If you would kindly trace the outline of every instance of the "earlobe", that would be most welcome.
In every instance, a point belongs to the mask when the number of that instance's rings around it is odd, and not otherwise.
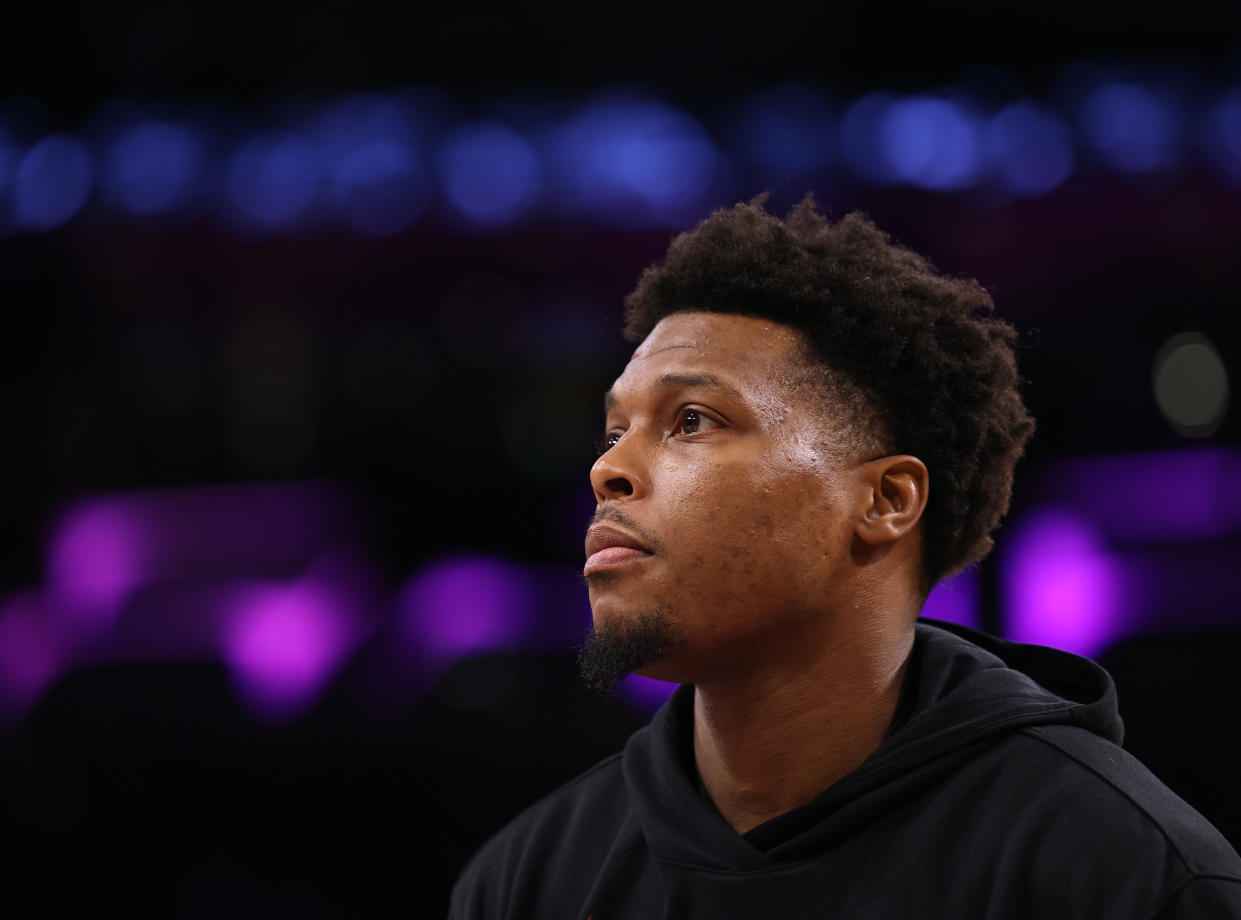
[[[866,542],[873,545],[895,542],[915,528],[925,508],[928,494],[929,476],[925,466],[919,459],[911,455],[893,455],[870,461],[861,468],[863,478],[861,493],[864,506],[855,526],[856,534]]]

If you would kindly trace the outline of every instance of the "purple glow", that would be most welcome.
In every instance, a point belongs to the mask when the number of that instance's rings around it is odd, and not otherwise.
[[[288,585],[267,584],[246,588],[234,596],[223,641],[223,653],[232,668],[243,697],[261,716],[280,719],[296,716],[311,703],[356,639],[354,617],[337,592],[322,584],[306,582]]]
[[[971,568],[937,584],[930,593],[920,614],[922,616],[954,623],[974,628],[981,628],[980,594],[978,569]]]
[[[48,573],[58,606],[75,619],[96,625],[107,625],[114,619],[119,606],[140,582],[147,562],[150,537],[142,517],[123,501],[106,499],[89,502],[65,514],[54,528],[47,547]]]
[[[307,564],[333,548],[352,545],[358,540],[350,496],[335,487],[313,481],[219,486],[205,486],[92,499],[68,509],[54,528],[48,543],[49,574],[66,599],[93,607],[117,603],[135,586],[155,580],[206,576],[269,575],[301,572]]]
[[[12,597],[0,604],[0,714],[8,718],[19,718],[56,678],[60,665],[60,653],[38,599],[31,593]]]
[[[540,597],[539,587],[532,577],[518,565],[489,557],[455,557],[439,561],[425,568],[413,578],[403,593],[401,602],[404,632],[413,646],[420,649],[432,671],[443,669],[457,659],[482,652],[515,648],[529,636],[534,626]]]
[[[1133,626],[1121,620],[1124,601],[1120,566],[1104,548],[1090,520],[1069,509],[1047,509],[1024,519],[1010,536],[1002,560],[1006,637],[1019,642],[1046,645],[1089,656],[1099,652]]]
[[[619,682],[616,689],[619,697],[634,709],[640,712],[651,714],[660,708],[678,687],[677,683],[657,680],[634,674],[630,674]]]
[[[1158,542],[1217,538],[1241,531],[1241,492],[1234,486],[1241,474],[1241,451],[1227,448],[1203,448],[1153,453],[1083,458],[1058,462],[1047,473],[1050,498],[1081,508],[1111,538],[1127,542],[1146,540]]]

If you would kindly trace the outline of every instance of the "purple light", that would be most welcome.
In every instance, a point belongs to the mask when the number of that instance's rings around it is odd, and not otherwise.
[[[94,179],[94,158],[83,142],[74,136],[62,134],[44,138],[23,156],[16,169],[13,199],[14,216],[18,225],[37,230],[49,230],[69,220],[84,206],[90,195]]]
[[[1002,561],[1005,637],[1018,642],[1047,645],[1089,656],[1097,653],[1134,626],[1121,620],[1124,599],[1120,565],[1105,550],[1090,520],[1068,509],[1047,509],[1022,520],[1006,542]]]
[[[121,500],[104,500],[89,502],[65,514],[53,529],[47,549],[49,588],[56,600],[58,609],[81,622],[97,626],[109,625],[132,590],[141,583],[148,560],[150,536],[143,518]]]
[[[511,563],[487,557],[455,557],[442,560],[426,567],[412,579],[402,595],[401,606],[405,636],[421,652],[430,670],[435,672],[464,657],[484,652],[516,648],[533,630],[540,599],[539,585],[522,567]]]
[[[929,594],[920,615],[926,617],[954,623],[974,628],[981,628],[981,623],[979,577],[977,568],[971,568],[937,584]]]
[[[1156,542],[1216,538],[1241,531],[1241,494],[1234,485],[1241,476],[1241,450],[1203,447],[1198,449],[1072,459],[1055,464],[1046,475],[1051,497],[1081,507],[1110,538],[1123,541],[1147,540]]]
[[[1048,193],[1063,183],[1072,173],[1075,159],[1072,134],[1062,119],[1052,109],[1030,102],[1018,102],[1007,107],[994,116],[986,129],[984,145],[990,168],[1007,190],[1017,195],[1036,196]]]
[[[33,593],[13,596],[0,604],[0,712],[8,719],[18,719],[55,679],[59,670],[61,655],[39,601]]]
[[[634,674],[630,674],[619,682],[616,688],[619,697],[638,712],[649,714],[653,713],[661,707],[678,687],[677,683],[657,680]]]
[[[294,584],[256,586],[241,590],[232,599],[223,641],[223,655],[232,668],[241,694],[260,716],[283,720],[300,714],[313,700],[356,639],[355,618],[336,591],[324,585],[310,581]]]

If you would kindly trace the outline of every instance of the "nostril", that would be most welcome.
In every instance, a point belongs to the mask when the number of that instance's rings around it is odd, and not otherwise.
[[[626,495],[632,495],[633,489],[628,480],[618,477],[608,481],[607,485],[609,490],[616,493],[620,493]]]

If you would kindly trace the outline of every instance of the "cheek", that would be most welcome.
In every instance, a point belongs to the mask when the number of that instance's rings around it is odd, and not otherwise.
[[[735,592],[753,593],[774,581],[813,576],[825,559],[832,557],[836,538],[833,526],[835,515],[820,483],[809,476],[739,474],[718,466],[692,484],[693,488],[679,494],[670,513],[669,545],[679,557],[678,576],[695,585],[695,589],[724,597]]]

